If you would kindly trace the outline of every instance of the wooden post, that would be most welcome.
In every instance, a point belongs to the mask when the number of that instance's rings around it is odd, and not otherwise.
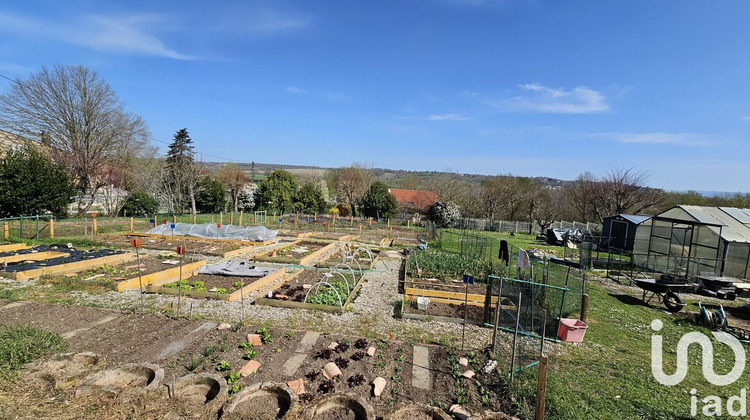
[[[214,215],[212,213],[211,216],[211,223],[213,224],[215,223],[214,219]]]
[[[407,220],[407,228],[411,227],[410,226],[410,220]]]
[[[317,212],[315,212],[314,215],[314,222],[317,222]]]
[[[354,215],[350,216],[350,226],[353,226],[353,216]],[[361,233],[361,228],[360,231]]]
[[[222,223],[222,224],[224,223],[223,218],[223,212],[220,212],[219,217],[219,222],[217,223]]]
[[[295,230],[299,229],[298,228],[298,225],[299,213],[296,213],[295,216]]]
[[[581,321],[586,322],[587,318],[589,295],[587,294],[583,294],[582,297],[581,317]]]
[[[177,223],[177,219],[175,214],[173,214],[173,222],[171,222],[175,224]]]
[[[193,224],[197,224],[197,216],[195,213],[193,216]]]
[[[9,225],[7,221],[5,222],[4,223],[4,239],[7,240],[9,239]]]
[[[545,405],[547,382],[548,362],[548,356],[542,354],[540,358],[538,380],[537,395],[535,416],[535,420],[543,420],[544,418]]]
[[[512,385],[514,373],[515,368],[516,348],[518,333],[520,325],[521,308],[522,292],[519,292],[518,295],[516,317],[516,322],[513,339],[511,360],[510,377],[510,381]]]
[[[50,237],[52,239],[54,239],[54,219],[50,219],[49,225]]]
[[[241,226],[242,226],[243,216],[243,211],[240,211],[239,216],[239,221],[238,225]]]
[[[132,217],[130,217],[130,232],[134,232],[134,218]]]
[[[98,231],[97,222],[97,218],[95,217],[93,217],[93,227],[92,231],[93,235],[97,235]]]
[[[335,227],[336,214],[333,214],[333,219],[332,223]]]

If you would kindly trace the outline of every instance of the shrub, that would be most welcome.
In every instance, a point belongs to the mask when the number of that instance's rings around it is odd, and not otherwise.
[[[153,215],[158,211],[159,203],[157,199],[144,192],[137,191],[130,194],[127,198],[121,210],[121,214],[123,215],[139,217]]]

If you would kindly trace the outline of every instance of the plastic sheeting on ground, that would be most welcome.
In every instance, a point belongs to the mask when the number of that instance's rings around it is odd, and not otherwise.
[[[258,267],[246,261],[236,260],[231,261],[225,261],[220,263],[201,266],[197,273],[201,274],[231,276],[248,277],[264,277],[276,271],[278,269],[266,267]]]
[[[152,234],[169,235],[173,234],[178,235],[184,235],[205,238],[255,241],[260,242],[271,241],[276,239],[278,231],[268,229],[264,226],[245,227],[230,225],[223,225],[219,228],[214,224],[196,224],[176,223],[174,229],[171,228],[172,224],[161,224],[151,229],[148,233]]]

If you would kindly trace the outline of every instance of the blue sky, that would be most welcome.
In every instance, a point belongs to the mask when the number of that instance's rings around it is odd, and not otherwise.
[[[25,78],[43,66],[81,64],[97,71],[127,104],[127,109],[145,118],[155,139],[168,143],[176,130],[186,126],[204,159],[340,167],[357,161],[384,168],[553,177],[572,180],[584,170],[600,175],[615,167],[632,168],[649,174],[651,186],[674,190],[750,191],[750,53],[749,2],[739,1],[513,1],[509,0],[295,1],[142,1],[112,2],[67,0],[61,1],[4,2],[0,7],[0,75]],[[0,92],[11,83],[0,78]]]

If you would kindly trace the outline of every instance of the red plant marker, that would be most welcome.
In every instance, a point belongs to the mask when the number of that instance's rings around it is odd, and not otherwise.
[[[178,246],[176,249],[176,253],[179,255],[185,255],[186,248],[183,246]]]
[[[132,239],[131,242],[132,247],[136,248],[140,248],[141,246],[141,239]]]

